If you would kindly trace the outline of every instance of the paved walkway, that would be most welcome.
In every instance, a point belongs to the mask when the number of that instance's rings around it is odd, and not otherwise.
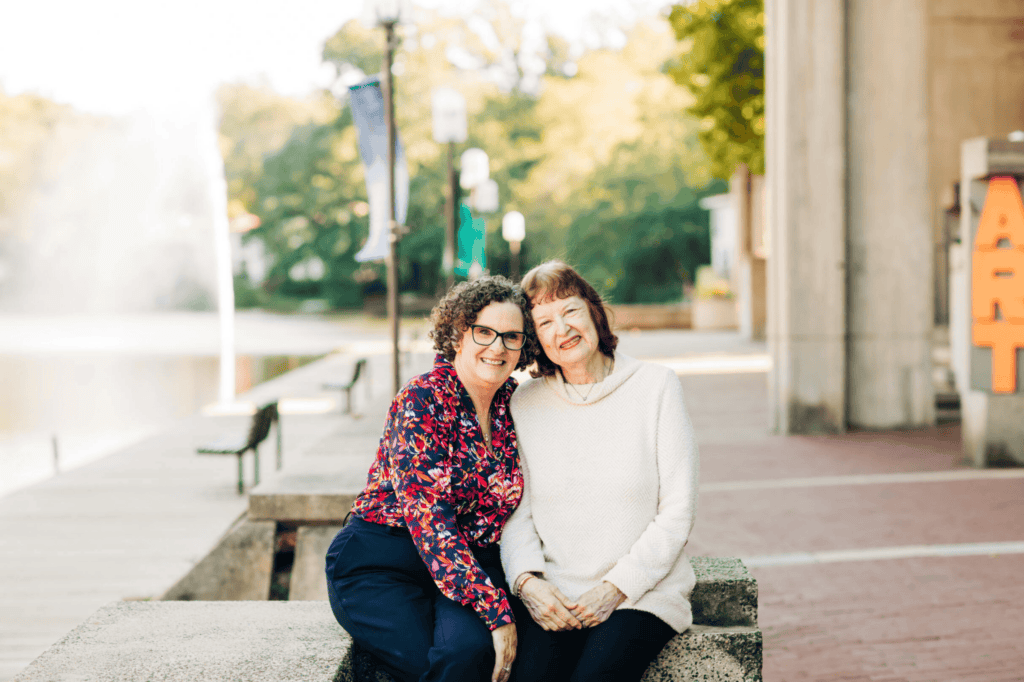
[[[622,335],[622,351],[639,357],[660,358],[679,372],[701,444],[703,485],[698,520],[688,549],[692,554],[745,556],[760,584],[760,622],[765,634],[765,680],[1022,680],[1024,673],[1024,479],[1016,469],[977,473],[962,464],[956,425],[908,432],[851,434],[833,437],[781,437],[768,435],[763,345],[742,343],[734,335],[658,332]],[[0,500],[0,580],[7,588],[0,597],[0,680],[5,680],[102,604],[113,600],[159,594],[201,556],[245,506],[233,491],[233,462],[192,455],[195,442],[224,429],[224,423],[195,417],[174,432]],[[349,455],[356,466],[368,461],[385,403],[386,359],[375,355],[372,375],[379,393],[361,409],[362,420],[329,414],[284,416],[286,458]],[[250,397],[327,395],[318,386],[327,375],[341,376],[352,358],[342,356],[304,367],[255,390]],[[418,354],[412,365],[424,368],[430,357]]]
[[[746,558],[759,583],[760,623],[765,635],[764,680],[792,682],[800,680],[982,682],[1024,680],[1024,469],[975,471],[963,465],[957,424],[913,431],[818,437],[779,437],[766,434],[767,403],[764,373],[681,376],[701,444],[703,486],[696,526],[688,548],[694,555],[738,555]]]
[[[122,599],[145,599],[160,595],[202,558],[247,507],[247,498],[237,495],[235,457],[197,457],[195,445],[246,429],[246,416],[206,417],[196,415],[163,433],[106,457],[0,499],[0,623],[0,680],[6,681],[103,604]],[[323,381],[348,379],[355,356],[338,354],[290,372],[239,397],[240,401],[260,402],[275,398],[291,399],[293,409],[337,403],[339,394],[320,389]],[[380,428],[369,418],[342,416],[336,404],[326,413],[282,414],[285,465],[289,456],[312,450],[330,436],[354,443],[358,438],[374,443]],[[356,391],[357,414],[379,409],[390,384],[387,356],[370,355],[372,392]],[[274,434],[260,450],[264,478],[274,470]],[[409,371],[422,370],[431,359],[423,354],[407,357]],[[246,457],[246,482],[251,482],[251,456]],[[321,398],[312,404],[302,404],[301,398]]]

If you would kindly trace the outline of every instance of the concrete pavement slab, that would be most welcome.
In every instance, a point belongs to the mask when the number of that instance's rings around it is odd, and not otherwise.
[[[248,682],[332,682],[351,641],[337,623],[326,602],[283,603],[265,602],[125,602],[112,604],[99,610],[13,679],[17,682]]]

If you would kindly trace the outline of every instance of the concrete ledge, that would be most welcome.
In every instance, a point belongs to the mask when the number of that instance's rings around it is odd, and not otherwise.
[[[688,303],[679,303],[675,304],[613,304],[608,306],[611,312],[611,326],[617,330],[640,329],[686,329],[691,328],[691,314],[692,306]]]
[[[336,622],[327,602],[193,602],[118,602],[102,608],[14,677],[14,682],[319,682],[390,681],[386,674],[377,670],[371,658],[354,650],[351,639]],[[697,625],[672,639],[645,674],[644,682],[679,682],[697,680],[712,682],[761,682],[762,639],[760,631],[752,627],[721,628]]]
[[[261,682],[331,682],[338,676],[339,666],[351,648],[351,640],[338,624],[326,602],[119,602],[102,608],[13,678],[15,682]]]
[[[275,523],[266,521],[258,522],[249,521],[243,516],[228,531],[213,549],[180,580],[163,594],[159,599],[170,601],[266,600],[269,596],[274,557]]]
[[[757,626],[758,593],[756,581],[740,559],[725,557],[691,557],[690,561],[696,576],[696,583],[691,598],[694,624],[724,627],[735,626]]]
[[[694,625],[686,632],[678,635],[669,642],[645,673],[641,682],[689,682],[696,679],[705,682],[761,682],[762,654],[763,645],[761,631],[754,627],[741,627],[723,628],[708,626]]]
[[[342,527],[338,525],[327,525],[323,526],[302,526],[298,528],[289,593],[289,600],[328,600],[325,567],[325,558],[331,542]]]
[[[353,502],[365,484],[365,470],[358,480],[352,480],[353,476],[342,473],[335,474],[307,473],[284,473],[253,489],[250,494],[248,516],[251,521],[271,521],[305,523],[341,523],[348,512]]]

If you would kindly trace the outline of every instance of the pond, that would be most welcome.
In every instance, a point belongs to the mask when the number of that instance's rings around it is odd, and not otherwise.
[[[219,360],[216,356],[158,355],[97,352],[70,352],[39,354],[0,354],[0,496],[50,477],[57,472],[86,464],[200,411],[205,406],[217,401]],[[317,359],[320,355],[240,355],[236,361],[236,387],[239,394],[278,375]]]

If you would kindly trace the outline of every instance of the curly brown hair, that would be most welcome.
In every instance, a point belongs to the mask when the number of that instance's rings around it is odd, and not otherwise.
[[[511,302],[518,306],[522,313],[526,338],[516,369],[523,369],[531,365],[540,351],[530,311],[532,305],[521,287],[501,275],[481,277],[471,282],[462,282],[453,287],[431,312],[432,329],[429,333],[436,351],[451,363],[456,356],[456,344],[462,339],[464,334],[476,320],[479,313],[488,305],[495,302]]]
[[[531,269],[523,278],[522,285],[523,290],[533,304],[553,299],[559,299],[578,296],[585,301],[598,335],[598,347],[600,352],[611,359],[618,344],[618,337],[612,332],[606,307],[600,295],[574,268],[560,260],[550,260]],[[537,377],[554,375],[557,368],[540,347],[537,354],[537,367],[531,371],[532,376]]]

